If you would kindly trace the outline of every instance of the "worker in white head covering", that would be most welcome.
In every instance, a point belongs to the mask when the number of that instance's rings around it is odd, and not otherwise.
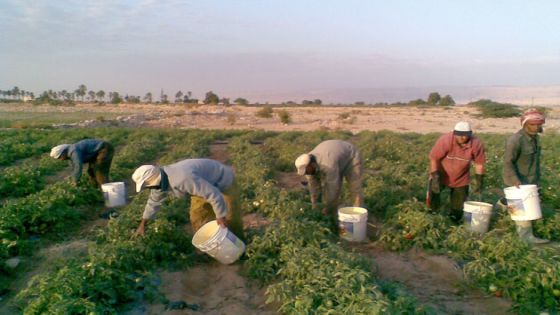
[[[450,188],[450,210],[446,210],[453,221],[459,223],[463,217],[463,204],[466,200],[469,194],[470,172],[470,165],[474,163],[476,175],[472,184],[472,192],[480,194],[483,187],[483,179],[485,160],[485,152],[483,144],[478,138],[473,135],[471,124],[465,121],[459,121],[455,126],[452,132],[447,133],[441,136],[436,142],[429,153],[430,167],[429,188],[426,202],[432,209],[440,210],[440,196],[441,190],[445,187]]]
[[[191,204],[189,214],[192,227],[194,233],[206,223],[214,219],[222,226],[226,226],[240,239],[244,239],[241,212],[238,200],[239,191],[235,182],[233,170],[229,167],[217,161],[209,159],[188,159],[166,166],[142,165],[133,173],[132,178],[136,185],[136,191],[139,192],[143,189],[150,189],[150,196],[144,210],[141,222],[137,230],[137,235],[144,235],[147,221],[153,219],[169,192],[178,197],[191,197]]]
[[[65,160],[70,160],[73,168],[73,178],[76,184],[82,177],[83,164],[88,164],[87,172],[92,182],[98,187],[105,183],[109,182],[109,173],[114,151],[112,145],[106,141],[94,139],[85,139],[73,144],[63,144],[55,146],[51,149],[50,156],[56,159]]]
[[[308,184],[312,205],[316,209],[320,204],[324,214],[329,215],[335,225],[337,225],[337,216],[336,211],[339,205],[339,199],[341,191],[343,178],[346,178],[349,185],[349,190],[352,206],[363,206],[362,179],[362,164],[359,152],[355,146],[348,142],[340,140],[328,140],[320,143],[311,152],[300,155],[295,161],[295,166],[298,174],[307,176]]]

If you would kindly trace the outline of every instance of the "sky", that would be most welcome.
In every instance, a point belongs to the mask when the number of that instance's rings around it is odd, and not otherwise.
[[[287,0],[202,1],[156,0],[120,1],[98,0],[0,0],[0,91],[14,87],[38,93],[48,89],[74,91],[81,83],[91,90],[117,91],[121,93],[142,96],[149,92],[159,96],[161,89],[171,96],[180,90],[201,98],[211,89],[221,97],[244,97],[254,101],[277,101],[297,97],[312,99],[324,97],[324,101],[354,101],[352,91],[376,98],[364,101],[385,101],[382,91],[419,91],[399,96],[415,98],[413,93],[422,93],[433,88],[456,90],[471,88],[503,86],[525,87],[560,86],[560,1],[473,0],[467,1]]]

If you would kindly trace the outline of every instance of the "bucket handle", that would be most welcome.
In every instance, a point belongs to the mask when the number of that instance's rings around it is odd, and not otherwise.
[[[529,193],[523,198],[521,198],[522,202],[524,202],[530,198],[533,197],[537,197],[538,199],[539,195],[538,192],[534,193],[535,192],[531,192]]]

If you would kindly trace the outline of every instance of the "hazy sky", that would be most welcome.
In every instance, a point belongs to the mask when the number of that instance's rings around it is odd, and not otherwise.
[[[162,87],[171,97],[177,90],[189,91],[200,98],[208,89],[226,97],[288,94],[294,91],[313,91],[329,89],[354,89],[437,86],[493,86],[498,85],[531,86],[560,84],[560,1],[428,1],[286,0],[208,1],[150,0],[139,1],[71,0],[0,0],[0,90],[15,86],[38,93],[46,89],[73,90],[81,83],[94,90],[116,91],[142,96],[149,91],[158,96]]]

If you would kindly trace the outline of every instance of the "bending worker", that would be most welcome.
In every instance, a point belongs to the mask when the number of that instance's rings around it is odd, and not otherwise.
[[[521,129],[507,139],[504,157],[503,178],[505,186],[515,186],[533,184],[538,186],[540,183],[540,169],[541,147],[540,141],[538,133],[542,133],[542,126],[545,122],[544,115],[535,109],[529,109],[521,116]],[[538,238],[533,235],[532,221],[515,221],[517,233],[521,239],[528,243],[538,244],[550,242],[547,240]],[[497,203],[503,208],[507,202],[505,198]]]
[[[450,191],[450,211],[444,211],[457,223],[461,222],[463,211],[463,204],[467,199],[469,192],[470,170],[471,163],[474,161],[475,169],[475,179],[472,184],[473,192],[480,194],[482,190],[485,159],[485,151],[482,142],[472,134],[472,129],[468,122],[461,121],[456,124],[453,131],[442,135],[437,141],[431,150],[429,155],[430,165],[430,188],[431,193],[428,200],[433,210],[440,210],[440,195],[442,188],[449,187]]]
[[[310,153],[300,155],[295,161],[295,165],[299,175],[305,175],[308,181],[311,200],[313,208],[318,208],[320,203],[323,214],[331,216],[336,221],[336,211],[339,204],[339,199],[343,176],[347,181],[353,206],[363,206],[363,201],[362,184],[361,180],[362,174],[362,165],[359,152],[355,146],[351,143],[339,140],[328,140],[318,144]]]
[[[56,159],[63,160],[70,159],[73,169],[73,176],[75,183],[78,183],[82,175],[83,164],[87,162],[88,166],[87,172],[91,180],[98,188],[103,184],[109,182],[109,173],[114,152],[113,146],[106,141],[94,139],[85,139],[73,144],[61,144],[51,149],[50,156]]]
[[[229,167],[217,161],[209,159],[187,159],[167,166],[143,165],[134,171],[132,178],[136,184],[136,191],[140,192],[144,187],[150,189],[150,194],[139,226],[136,233],[143,236],[147,220],[152,220],[170,191],[178,198],[191,196],[190,219],[194,233],[206,223],[215,218],[218,224],[229,229],[240,239],[244,239],[242,219],[238,199],[239,192],[235,182],[233,170]]]

